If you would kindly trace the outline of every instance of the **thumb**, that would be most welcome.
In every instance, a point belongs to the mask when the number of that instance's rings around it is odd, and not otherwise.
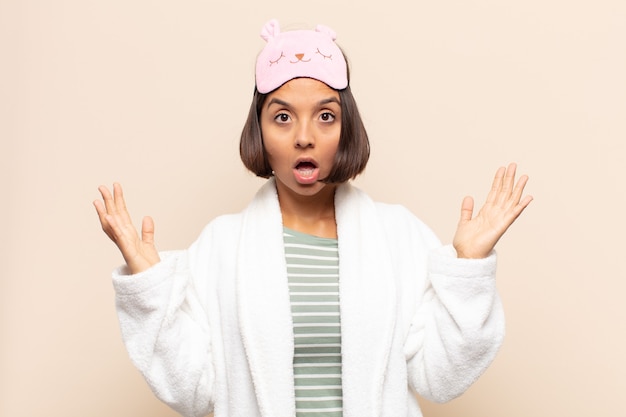
[[[148,216],[143,218],[142,225],[142,239],[143,243],[150,244],[154,245],[154,222],[152,218]]]
[[[463,199],[463,200],[461,208],[460,223],[464,223],[469,221],[472,219],[474,206],[474,201],[472,197],[468,196]]]

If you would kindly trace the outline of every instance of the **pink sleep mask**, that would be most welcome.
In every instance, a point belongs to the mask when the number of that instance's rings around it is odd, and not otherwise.
[[[309,30],[295,30],[281,33],[277,20],[271,20],[262,28],[261,37],[268,42],[257,58],[256,67],[256,88],[261,93],[269,93],[292,79],[302,77],[312,78],[323,82],[333,89],[341,90],[348,86],[346,61],[340,49],[335,43],[336,35],[332,29],[321,25],[317,26],[315,31]]]

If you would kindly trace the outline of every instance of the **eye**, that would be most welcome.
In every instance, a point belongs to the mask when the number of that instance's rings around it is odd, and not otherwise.
[[[322,112],[324,113],[320,114],[320,120],[324,122],[332,122],[335,120],[335,116],[333,113],[329,112]]]
[[[284,113],[280,113],[275,116],[274,120],[279,123],[287,123],[290,121],[290,117],[288,114]]]

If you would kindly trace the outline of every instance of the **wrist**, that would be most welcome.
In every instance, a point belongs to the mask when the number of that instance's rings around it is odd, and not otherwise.
[[[490,252],[486,253],[478,251],[466,250],[460,249],[455,247],[457,258],[464,259],[483,259],[487,257],[488,257]]]

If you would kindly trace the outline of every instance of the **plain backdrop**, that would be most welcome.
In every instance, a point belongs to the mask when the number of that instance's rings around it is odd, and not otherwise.
[[[536,199],[499,244],[498,284],[507,315],[507,336],[500,353],[485,375],[461,397],[443,406],[421,401],[427,417],[623,416],[626,366],[625,248],[626,66],[626,3],[622,0],[550,0],[330,1],[298,2],[292,1],[0,0],[0,169],[3,186],[0,208],[0,416],[166,417],[176,415],[154,397],[125,354],[116,319],[110,273],[123,259],[101,230],[92,204],[100,184],[122,183],[136,224],[145,215],[154,216],[159,249],[186,248],[215,215],[241,210],[263,182],[247,173],[238,158],[238,139],[252,95],[255,56],[263,45],[259,30],[269,18],[278,18],[284,28],[313,28],[318,22],[334,28],[352,66],[352,87],[370,135],[373,153],[366,172],[355,183],[378,200],[403,204],[430,225],[445,243],[453,236],[463,195],[473,195],[481,204],[497,167],[514,160],[531,179],[527,189]]]

